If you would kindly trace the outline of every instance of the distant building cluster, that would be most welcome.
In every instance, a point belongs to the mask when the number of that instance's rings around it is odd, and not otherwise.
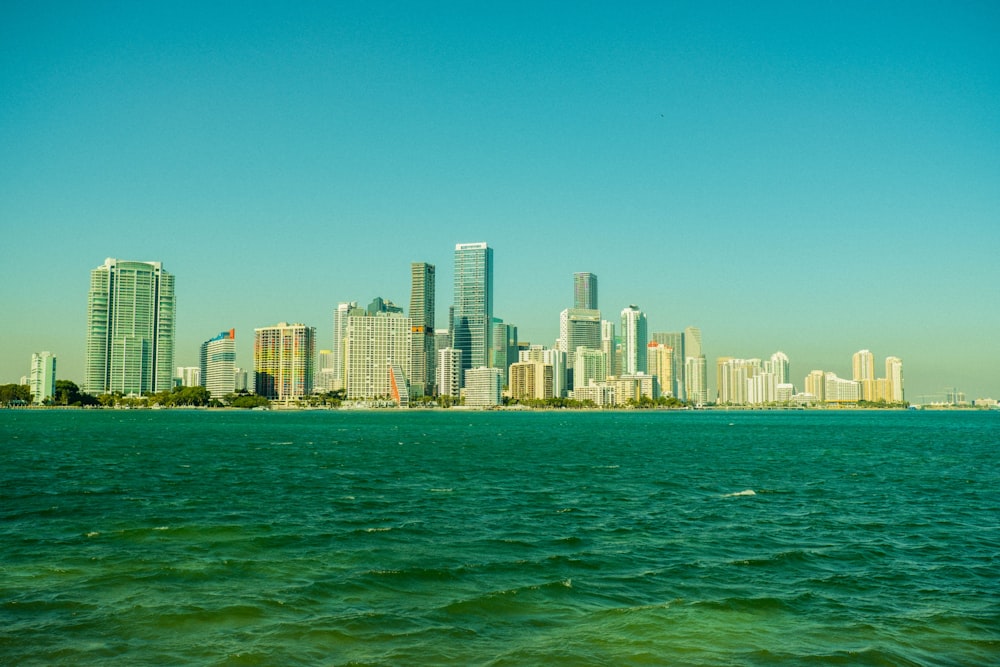
[[[425,262],[412,262],[409,311],[379,296],[364,308],[355,301],[341,301],[333,312],[329,343],[319,350],[316,327],[286,322],[254,329],[252,370],[236,367],[235,329],[226,329],[201,344],[199,366],[174,368],[175,328],[174,278],[160,263],[109,259],[91,272],[88,299],[84,392],[137,396],[182,386],[203,386],[215,400],[238,392],[252,392],[278,402],[297,401],[313,393],[340,392],[351,402],[391,402],[403,406],[428,397],[478,407],[498,406],[505,396],[516,401],[568,398],[608,407],[668,397],[696,406],[709,404],[707,365],[700,328],[692,326],[676,331],[648,331],[646,312],[631,303],[610,318],[600,309],[598,276],[587,271],[573,274],[572,304],[558,314],[559,337],[549,346],[518,341],[517,327],[495,316],[493,294],[493,250],[485,243],[464,243],[454,246],[454,297],[445,327],[436,327],[435,266]],[[848,380],[828,371],[812,370],[799,392],[791,381],[789,357],[777,351],[768,359],[743,359],[723,356],[716,359],[716,405],[904,403],[902,361],[893,355],[885,358],[883,376],[876,377],[873,353],[863,349],[853,356],[853,377]],[[43,403],[55,395],[55,355],[42,351],[31,358],[30,387],[34,402]]]

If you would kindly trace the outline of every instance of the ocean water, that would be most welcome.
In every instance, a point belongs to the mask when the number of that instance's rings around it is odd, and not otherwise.
[[[0,421],[0,665],[985,665],[1000,663],[1000,412],[568,412],[484,413],[449,411],[298,412],[178,411],[6,411]]]

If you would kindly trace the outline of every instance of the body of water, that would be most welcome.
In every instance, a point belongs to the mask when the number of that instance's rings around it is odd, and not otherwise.
[[[7,410],[0,420],[0,663],[16,665],[639,665],[738,665],[805,664],[881,665],[980,665],[1000,662],[1000,414],[979,412],[561,412],[489,413],[446,411],[299,412]]]

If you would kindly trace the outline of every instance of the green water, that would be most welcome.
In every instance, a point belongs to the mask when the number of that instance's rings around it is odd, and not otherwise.
[[[491,665],[771,665],[972,665],[1000,663],[1000,414],[884,412],[585,413],[120,411],[7,411],[0,411],[0,663],[20,665],[404,665],[408,664]]]

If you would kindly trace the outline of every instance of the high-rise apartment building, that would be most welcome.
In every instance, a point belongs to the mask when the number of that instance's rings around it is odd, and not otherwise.
[[[29,383],[33,404],[41,404],[46,400],[55,398],[56,366],[56,356],[47,351],[32,354]]]
[[[313,390],[315,357],[315,328],[300,324],[290,324],[283,322],[273,326],[255,329],[254,357],[256,393],[272,400],[287,401],[298,399],[310,394]]]
[[[696,405],[705,405],[708,401],[707,361],[703,351],[701,330],[696,327],[688,327],[684,329],[683,341],[685,360],[684,378],[686,399]]]
[[[828,403],[854,403],[862,399],[862,382],[849,380],[840,378],[833,372],[826,372],[824,375],[824,400]]]
[[[574,274],[574,309],[595,310],[599,310],[598,301],[598,290],[597,277],[595,274],[586,272],[579,272]]]
[[[344,377],[345,373],[344,362],[344,345],[348,315],[364,313],[364,309],[360,309],[357,302],[340,302],[334,312],[333,321],[333,342],[330,374],[333,376],[330,386],[331,391],[343,390],[344,386]]]
[[[465,382],[463,372],[471,368],[489,367],[490,359],[493,317],[493,250],[485,243],[456,244],[455,253],[454,284],[454,312],[451,324],[453,347],[462,351],[463,387]]]
[[[436,353],[435,336],[435,266],[424,262],[413,262],[411,266],[411,277],[410,314],[412,337],[412,370],[410,380],[410,387],[414,396],[432,395],[435,378]]]
[[[202,344],[200,352],[200,375],[201,385],[207,389],[211,397],[217,399],[235,392],[236,388],[235,365],[235,328],[222,332]]]
[[[663,392],[669,391],[673,397],[683,400],[687,399],[684,375],[686,358],[683,332],[656,332],[651,335],[651,341],[665,345],[672,349],[671,387],[662,387]]]
[[[654,389],[654,397],[665,396],[674,396],[673,359],[673,349],[667,345],[654,341],[647,344],[647,364],[646,373],[654,377],[656,381]]]
[[[552,365],[539,362],[516,362],[510,365],[509,374],[509,388],[511,397],[515,399],[548,399],[554,397],[553,370]]]
[[[577,388],[588,386],[592,382],[605,382],[609,374],[607,368],[607,357],[603,351],[580,346],[576,349],[574,367],[574,393]]]
[[[608,376],[616,376],[621,374],[621,370],[618,363],[617,342],[614,321],[602,320],[601,325],[601,349],[606,358],[606,371]]]
[[[560,348],[566,353],[567,379],[568,389],[576,387],[572,371],[575,365],[576,350],[581,347],[592,350],[602,350],[602,328],[600,311],[593,309],[581,309],[573,308],[564,310],[560,314]]]
[[[789,382],[790,374],[790,364],[788,356],[781,351],[777,351],[771,357],[769,362],[766,366],[767,371],[774,373],[776,384],[785,384]]]
[[[887,392],[888,396],[887,401],[893,403],[900,403],[904,402],[903,374],[902,360],[894,356],[888,356],[885,361],[885,366],[886,380],[888,385]]]
[[[436,380],[438,395],[455,398],[459,398],[461,389],[461,359],[462,351],[448,346],[438,351],[436,370]]]
[[[413,347],[412,320],[397,313],[378,312],[373,316],[366,313],[348,316],[345,344],[345,386],[347,398],[355,400],[368,400],[402,396],[407,386],[412,369],[412,353]]]
[[[107,258],[104,264],[91,271],[88,299],[85,374],[85,391],[98,394],[118,391],[125,395],[138,395],[172,389],[173,382],[175,315],[174,276],[163,269],[160,262],[139,262]]]
[[[866,349],[857,352],[853,355],[852,360],[853,375],[852,379],[860,384],[861,397],[866,401],[870,401],[874,400],[875,389],[874,356],[872,352]]]
[[[176,370],[175,378],[178,385],[182,387],[193,387],[202,385],[201,378],[201,370],[200,366],[179,367]]]
[[[484,408],[499,406],[502,401],[502,377],[499,369],[484,367],[480,367],[465,370],[465,406]]]
[[[623,349],[623,358],[622,375],[635,375],[646,371],[647,326],[645,314],[635,305],[630,305],[621,311],[621,334]]]
[[[705,355],[701,355],[697,357],[688,357],[685,361],[685,386],[686,400],[697,406],[701,406],[708,403],[708,398],[709,390],[707,382],[707,361]]]

